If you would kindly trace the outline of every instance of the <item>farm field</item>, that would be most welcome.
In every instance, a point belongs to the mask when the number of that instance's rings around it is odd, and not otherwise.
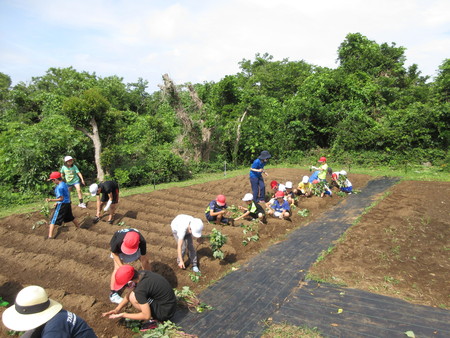
[[[82,317],[92,326],[99,337],[128,337],[131,333],[114,321],[101,317],[101,313],[114,308],[108,298],[110,275],[113,265],[109,255],[109,242],[113,233],[124,226],[138,228],[147,240],[152,270],[165,276],[175,289],[189,286],[194,292],[199,292],[228,272],[236,269],[273,243],[283,240],[286,233],[317,218],[341,201],[343,197],[301,199],[291,222],[270,218],[267,225],[259,225],[259,240],[244,246],[243,227],[218,226],[205,223],[205,235],[209,234],[214,227],[229,237],[223,249],[226,258],[222,261],[214,259],[207,241],[198,246],[199,264],[202,274],[199,283],[194,283],[190,277],[190,270],[180,270],[176,263],[176,250],[169,223],[177,214],[184,213],[204,219],[204,211],[208,203],[219,193],[226,194],[228,205],[239,205],[243,195],[250,190],[248,175],[244,175],[187,187],[166,189],[121,198],[114,226],[102,221],[92,225],[92,218],[95,214],[95,202],[88,202],[88,209],[72,208],[86,229],[76,229],[72,224],[63,228],[56,240],[43,240],[48,230],[45,225],[32,229],[43,217],[39,212],[12,216],[0,219],[1,248],[0,297],[13,303],[15,294],[26,285],[36,284],[45,287],[50,297],[60,301],[64,307]],[[392,193],[369,211],[347,237],[350,243],[341,245],[320,264],[313,269],[314,274],[345,281],[349,278],[357,283],[356,287],[408,298],[412,301],[428,305],[449,305],[447,280],[449,268],[448,251],[449,225],[450,183],[416,182],[405,181],[394,187]],[[307,172],[297,169],[269,169],[266,185],[273,179],[282,182],[290,180],[296,184]],[[351,174],[350,178],[356,190],[363,188],[371,177],[366,175]],[[296,211],[306,208],[310,211],[308,217],[301,217]],[[397,287],[405,285],[405,290],[393,289],[390,285]],[[382,267],[376,257],[384,259]],[[405,251],[408,246],[412,252]]]

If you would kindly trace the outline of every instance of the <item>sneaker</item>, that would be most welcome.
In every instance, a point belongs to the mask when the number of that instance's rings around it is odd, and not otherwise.
[[[140,330],[142,332],[149,330],[154,329],[158,326],[159,322],[156,320],[151,319],[151,320],[144,322],[141,327]]]
[[[77,206],[81,208],[86,208],[86,204],[85,203],[81,203]]]
[[[193,266],[192,270],[193,270],[194,273],[200,273],[200,271],[198,267],[197,266]]]
[[[112,225],[113,224],[113,220],[108,220],[110,221],[106,222]]]
[[[109,298],[112,303],[120,304],[122,302],[123,298],[116,292],[110,294]]]

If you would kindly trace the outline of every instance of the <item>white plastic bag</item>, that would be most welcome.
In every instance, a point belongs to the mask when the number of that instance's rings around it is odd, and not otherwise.
[[[104,209],[104,211],[108,211],[112,203],[111,199],[110,201],[109,199]]]

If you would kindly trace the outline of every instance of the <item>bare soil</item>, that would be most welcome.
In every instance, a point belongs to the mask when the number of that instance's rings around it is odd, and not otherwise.
[[[305,226],[341,201],[343,197],[314,197],[300,200],[291,222],[271,218],[267,225],[259,225],[259,240],[245,246],[241,243],[245,238],[241,224],[250,225],[249,221],[238,222],[236,227],[205,224],[205,235],[215,227],[229,238],[223,249],[226,255],[223,261],[214,259],[208,242],[198,245],[199,262],[202,275],[198,284],[190,279],[191,270],[180,270],[176,263],[176,249],[169,222],[178,214],[183,213],[204,219],[204,211],[208,203],[221,193],[226,194],[228,205],[239,205],[244,194],[251,191],[248,176],[244,175],[188,187],[167,189],[121,198],[114,226],[102,221],[96,224],[91,223],[95,212],[95,201],[89,201],[87,210],[73,206],[74,214],[86,229],[75,229],[72,223],[62,227],[56,240],[44,240],[48,230],[45,224],[32,229],[44,218],[39,212],[15,215],[0,219],[0,233],[2,240],[0,246],[0,297],[12,303],[18,291],[25,286],[34,284],[44,287],[52,298],[62,303],[65,308],[84,318],[100,337],[126,337],[132,334],[115,321],[104,318],[100,314],[115,308],[108,298],[110,276],[113,266],[109,249],[109,242],[114,232],[125,226],[140,229],[147,241],[152,270],[166,277],[174,288],[189,287],[197,293],[273,244],[284,239],[286,234],[298,227]],[[437,306],[449,306],[447,278],[450,264],[448,255],[450,183],[403,182],[393,188],[391,194],[365,215],[360,223],[350,230],[345,243],[341,243],[322,265],[314,267],[315,274],[329,277],[355,287],[406,298],[413,302]],[[293,181],[296,185],[307,172],[297,169],[269,169],[266,187],[272,179],[282,182]],[[355,188],[361,190],[372,177],[352,174],[350,178]],[[302,217],[296,212],[304,207],[310,211],[309,217]],[[2,336],[7,331],[2,325]]]
[[[331,254],[310,269],[310,273],[323,280],[336,283],[341,283],[349,287],[366,290],[371,292],[404,299],[413,303],[450,309],[450,286],[449,282],[450,260],[450,182],[433,182],[403,181],[391,189],[388,196],[380,196],[381,201],[362,216],[361,221],[348,230],[342,242],[338,242]]]

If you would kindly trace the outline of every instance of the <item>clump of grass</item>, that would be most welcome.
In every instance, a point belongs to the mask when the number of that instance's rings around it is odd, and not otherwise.
[[[283,337],[297,337],[316,338],[323,337],[319,331],[316,327],[310,328],[305,325],[301,326],[297,326],[291,325],[285,322],[281,323],[269,324],[267,329],[263,333],[261,337],[264,338]]]

